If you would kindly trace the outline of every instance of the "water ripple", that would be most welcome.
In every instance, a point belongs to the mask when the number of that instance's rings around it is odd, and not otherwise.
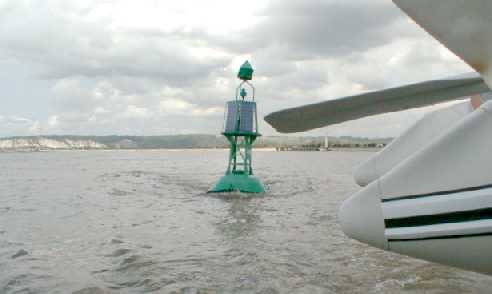
[[[351,174],[352,167],[368,157],[369,153],[337,152],[255,152],[254,163],[256,175],[266,184],[267,194],[260,195],[235,193],[207,194],[207,190],[223,173],[228,153],[224,151],[122,151],[101,152],[86,151],[82,152],[44,152],[23,154],[21,161],[18,154],[2,154],[2,163],[9,167],[9,173],[2,173],[0,184],[2,195],[0,210],[0,294],[25,293],[119,294],[140,293],[209,294],[250,293],[274,294],[279,293],[488,293],[492,285],[490,277],[431,264],[374,249],[346,238],[341,231],[336,217],[340,203],[359,188],[354,184]]]

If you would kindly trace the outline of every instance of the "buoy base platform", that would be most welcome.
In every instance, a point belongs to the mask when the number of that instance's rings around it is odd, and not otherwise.
[[[245,193],[264,193],[265,190],[261,182],[255,177],[250,175],[238,174],[227,174],[220,179],[217,183],[209,192],[213,193],[237,191]]]

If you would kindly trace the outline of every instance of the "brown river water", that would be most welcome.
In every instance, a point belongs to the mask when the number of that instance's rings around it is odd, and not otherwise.
[[[268,192],[259,198],[240,194],[206,194],[207,189],[225,172],[227,151],[198,151],[88,151],[17,153],[0,153],[0,293],[74,293],[78,294],[101,293],[329,293],[492,293],[492,277],[441,266],[381,251],[349,239],[342,232],[337,220],[338,209],[342,201],[359,189],[351,177],[352,168],[371,154],[364,152],[255,152],[254,165],[256,173],[266,185]]]

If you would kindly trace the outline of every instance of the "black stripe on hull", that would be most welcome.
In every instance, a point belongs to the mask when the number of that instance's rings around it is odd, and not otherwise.
[[[492,184],[487,185],[474,187],[463,188],[454,190],[441,191],[424,194],[412,195],[402,196],[394,198],[386,199],[382,199],[383,204],[384,203],[403,200],[417,199],[422,198],[452,194],[460,193],[465,192],[478,191],[484,189],[492,188]]]
[[[408,239],[388,239],[388,242],[406,242],[419,241],[438,240],[453,239],[472,238],[488,236],[492,236],[492,232],[487,232],[485,233],[470,234],[456,235],[448,235],[431,237],[427,237]]]
[[[442,224],[453,223],[457,223],[490,219],[492,219],[492,208],[485,208],[481,209],[466,211],[449,212],[440,214],[415,216],[400,218],[389,219],[385,219],[385,226],[387,229],[392,228],[398,228],[413,227],[433,225]]]

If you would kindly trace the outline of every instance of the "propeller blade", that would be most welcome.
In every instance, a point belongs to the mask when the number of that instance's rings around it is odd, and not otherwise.
[[[489,88],[478,73],[470,73],[454,77],[429,81],[373,92],[346,97],[284,110],[272,113],[266,116],[265,120],[280,133],[288,133],[301,132],[347,121],[384,113],[393,112],[432,105],[490,91]]]

